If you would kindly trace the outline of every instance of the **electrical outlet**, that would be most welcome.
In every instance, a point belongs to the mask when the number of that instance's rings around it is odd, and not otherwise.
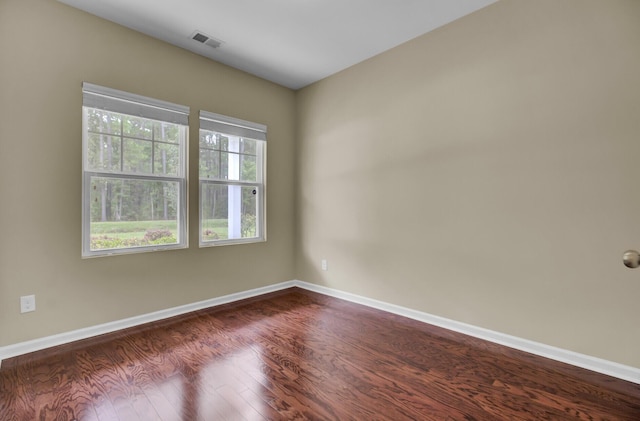
[[[323,271],[327,271],[328,269],[328,261],[326,259],[322,259],[321,262],[321,268]]]
[[[36,310],[36,308],[35,295],[31,295],[27,296],[21,296],[20,299],[21,313],[32,312]]]

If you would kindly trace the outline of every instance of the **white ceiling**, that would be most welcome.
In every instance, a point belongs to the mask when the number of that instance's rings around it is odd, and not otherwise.
[[[303,87],[493,3],[498,0],[59,0],[61,2],[244,71],[293,89]],[[223,42],[220,48],[214,49],[190,38],[196,30]]]

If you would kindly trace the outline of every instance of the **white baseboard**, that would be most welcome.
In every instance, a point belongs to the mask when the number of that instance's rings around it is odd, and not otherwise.
[[[161,320],[199,310],[233,302],[293,287],[298,284],[294,281],[290,281],[210,299],[128,318],[54,335],[10,345],[0,348],[0,365],[5,359],[80,340],[144,324]]]
[[[293,280],[198,302],[129,318],[15,344],[0,348],[0,364],[5,359],[59,345],[157,321],[198,310],[204,309],[293,287],[297,287],[392,313],[516,349],[635,383],[640,384],[640,369],[536,342],[497,332],[396,305],[322,286],[297,280]]]
[[[635,383],[640,384],[640,369],[633,367],[559,348],[467,324],[411,309],[326,287],[301,281],[295,281],[294,285],[305,289],[392,313],[481,339],[575,366]]]

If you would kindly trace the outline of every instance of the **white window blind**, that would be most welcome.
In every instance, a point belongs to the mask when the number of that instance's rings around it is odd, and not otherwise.
[[[260,124],[234,118],[205,111],[200,111],[200,129],[223,133],[244,138],[263,141],[266,141],[267,126]]]
[[[189,107],[126,92],[84,82],[83,85],[83,106],[89,107],[161,121],[184,125],[188,125]]]

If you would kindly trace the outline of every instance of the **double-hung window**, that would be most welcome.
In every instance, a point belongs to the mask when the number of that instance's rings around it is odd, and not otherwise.
[[[83,83],[83,257],[95,256],[187,247],[187,199],[186,158],[189,108],[175,104],[91,84]]]
[[[231,244],[264,241],[266,237],[265,216],[266,126],[213,113],[200,111],[199,149],[200,217],[200,246]]]

